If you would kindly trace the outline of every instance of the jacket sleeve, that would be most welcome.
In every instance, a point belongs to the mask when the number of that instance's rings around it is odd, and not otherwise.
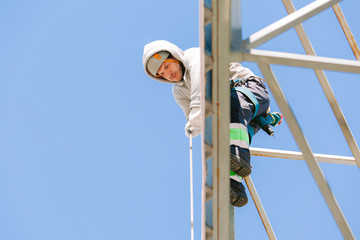
[[[188,95],[186,89],[174,85],[172,91],[174,98],[177,104],[180,106],[184,113],[187,120],[189,119],[190,111],[190,98],[186,95]]]
[[[200,97],[200,57],[199,50],[191,49],[190,51],[186,51],[186,56],[184,60],[186,70],[184,78],[184,83],[178,84],[173,85],[173,94],[175,99],[177,103],[182,109],[185,115],[187,122],[185,126],[185,135],[189,137],[189,131],[191,132],[193,137],[199,135],[201,131],[201,120]]]
[[[200,55],[198,54],[194,54],[194,55],[190,60],[190,66],[189,72],[191,84],[190,93],[190,109],[189,116],[187,119],[187,123],[185,127],[185,133],[188,137],[188,131],[191,131],[193,136],[194,137],[200,134],[201,130],[201,117],[200,98],[201,94],[200,85]]]

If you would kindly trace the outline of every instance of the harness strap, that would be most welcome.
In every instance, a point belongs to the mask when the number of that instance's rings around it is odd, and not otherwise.
[[[242,87],[235,87],[230,90],[232,91],[238,91],[242,93],[248,97],[254,105],[255,107],[254,113],[252,119],[256,116],[259,108],[259,103],[258,101],[252,92],[247,89],[248,88]]]
[[[248,128],[249,142],[249,146],[251,144],[252,138],[254,135],[254,131],[253,127],[249,124],[247,130]]]

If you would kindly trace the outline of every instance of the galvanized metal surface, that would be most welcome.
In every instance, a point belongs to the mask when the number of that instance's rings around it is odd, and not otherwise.
[[[251,151],[251,155],[256,156],[257,156],[286,159],[299,160],[304,160],[303,154],[301,152],[291,151],[272,149],[258,148],[252,147],[250,149]],[[334,155],[322,154],[318,154],[314,154],[316,160],[319,162],[331,163],[349,165],[354,165],[356,166],[355,158],[354,157],[342,156]]]
[[[270,89],[273,94],[275,99],[287,122],[290,130],[299,148],[303,154],[305,160],[309,168],[311,173],[315,180],[336,222],[345,240],[346,239],[355,239],[355,238],[330,188],[326,180],[322,171],[319,166],[311,149],[305,137],[295,116],[290,107],[284,94],[269,65],[260,62],[258,64],[261,71],[267,82]]]
[[[250,176],[247,177],[243,179],[245,179],[245,180],[253,200],[258,212],[266,231],[268,235],[270,240],[275,240],[277,239],[271,225],[264,208],[259,197],[254,184]]]
[[[230,96],[228,83],[229,69],[230,33],[230,0],[213,2],[213,15],[216,20],[213,19],[212,39],[213,59],[213,73],[212,77],[213,95],[213,168],[213,207],[214,211],[213,213],[214,235],[214,240],[231,239],[230,226],[230,185],[229,174],[230,170],[229,143],[230,102]]]
[[[277,36],[287,30],[291,28],[317,14],[339,2],[341,0],[317,0],[289,15],[253,34],[247,39],[244,42],[245,49],[251,49],[255,48],[260,45]]]
[[[360,51],[355,39],[345,18],[343,14],[339,5],[340,4],[335,4],[333,7],[333,9],[343,30],[343,31],[346,36],[350,46],[357,60],[359,60],[360,58]]]
[[[202,94],[201,97],[201,103],[202,125],[201,131],[202,145],[202,206],[201,229],[201,239],[203,240],[212,239],[212,229],[207,226],[206,221],[206,204],[209,197],[207,196],[212,195],[212,188],[206,185],[207,177],[207,167],[206,162],[209,157],[211,157],[212,152],[212,148],[206,142],[205,135],[206,127],[205,121],[206,117],[206,106],[210,104],[205,100],[206,78],[206,73],[210,71],[212,67],[212,64],[206,64],[206,55],[204,54],[205,44],[205,33],[204,28],[206,24],[208,24],[212,17],[208,17],[212,15],[210,9],[204,7],[204,0],[199,0],[199,15],[200,35],[199,37],[200,41],[199,45],[202,52],[200,58],[200,64],[201,78],[205,79],[200,84]]]
[[[236,61],[239,57],[245,61],[260,62],[268,64],[273,64],[299,67],[315,69],[321,69],[346,72],[360,73],[360,61],[351,60],[334,58],[314,56],[299,54],[281,52],[255,49],[252,49],[245,52],[232,52],[230,55],[230,61]]]
[[[210,140],[203,138],[203,162],[208,161],[211,157],[212,167],[212,171],[206,164],[203,171],[206,175],[203,179],[204,185],[211,180],[211,187],[206,186],[206,194],[203,193],[203,204],[212,203],[212,210],[206,212],[203,207],[204,214],[202,239],[234,239],[234,223],[233,208],[230,204],[230,198],[229,193],[230,189],[229,170],[229,133],[230,111],[230,96],[228,84],[229,69],[228,69],[230,45],[229,41],[230,37],[230,0],[212,3],[210,8],[209,4],[200,6],[202,18],[200,20],[202,29],[212,32],[203,33],[200,39],[202,48],[202,75],[206,81],[202,86],[202,92],[206,94],[207,83],[211,85],[211,92],[207,99],[202,96],[202,108],[205,121],[202,125],[207,127],[202,129],[203,135],[211,135]],[[205,77],[211,75],[211,82]]]
[[[233,8],[230,7],[230,0],[225,1],[208,1],[200,3],[200,21],[201,29],[204,29],[206,24],[212,27],[210,49],[208,39],[201,30],[200,43],[203,51],[202,58],[202,75],[207,82],[205,75],[211,72],[212,76],[212,101],[207,101],[202,97],[202,115],[211,120],[211,129],[202,129],[203,141],[203,169],[205,169],[203,177],[204,186],[203,191],[203,203],[210,203],[206,201],[211,199],[213,211],[211,217],[212,224],[210,228],[204,221],[208,219],[203,208],[203,228],[202,239],[234,239],[233,207],[229,207],[228,158],[229,151],[228,147],[229,141],[228,137],[229,111],[228,79],[223,77],[228,75],[228,63],[234,61],[250,61],[257,62],[265,78],[276,101],[284,115],[291,131],[301,151],[297,152],[279,150],[250,148],[252,155],[292,159],[305,160],[345,240],[355,238],[319,166],[317,161],[354,165],[358,160],[358,148],[324,73],[321,69],[356,73],[360,73],[360,62],[351,60],[321,57],[317,56],[299,23],[337,3],[340,0],[318,0],[295,12],[288,16],[252,35],[244,42],[241,38],[241,20],[240,13],[236,13],[236,9],[240,9],[240,0],[232,0]],[[321,154],[314,154],[311,150],[287,101],[269,65],[275,64],[311,68],[315,71],[347,141],[353,153],[356,158]],[[295,54],[252,49],[294,26],[308,55]],[[270,239],[276,239],[251,179],[247,177],[246,181]],[[212,187],[206,186],[206,164],[210,158],[212,162]],[[211,144],[207,143],[204,135],[211,131]],[[292,3],[287,0],[282,0],[290,12]],[[202,93],[209,83],[202,83]],[[246,44],[246,48],[251,50],[245,50],[243,43]],[[231,17],[231,29],[229,29],[230,23]]]
[[[314,69],[316,75],[326,96],[329,103],[333,111],[339,125],[354,157],[359,168],[360,168],[360,150],[347,122],[343,113],[338,103],[330,85],[324,72],[324,71],[318,69]],[[299,24],[295,29],[307,54],[310,55],[316,55],[314,50],[311,44],[309,39],[306,34],[302,24]],[[291,0],[283,0],[284,5],[288,13],[296,12],[294,6]],[[339,5],[338,4],[334,6],[338,13],[341,12]],[[340,18],[344,25],[344,18]],[[348,29],[348,34],[352,32]]]

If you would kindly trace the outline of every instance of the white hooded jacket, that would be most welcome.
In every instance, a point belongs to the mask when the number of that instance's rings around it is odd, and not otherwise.
[[[200,84],[200,48],[192,48],[188,49],[184,52],[177,46],[165,40],[158,40],[145,45],[142,59],[145,72],[149,77],[162,82],[173,84],[172,93],[177,103],[182,109],[187,120],[185,127],[185,133],[188,137],[188,131],[192,131],[192,136],[194,137],[200,134],[201,124],[200,95],[201,97]],[[182,81],[177,82],[172,82],[162,78],[155,77],[147,71],[146,66],[149,58],[161,51],[168,51],[173,57],[179,61],[181,61],[184,66],[185,70]],[[230,79],[234,80],[245,77],[254,76],[253,72],[248,69],[243,67],[238,63],[230,63]]]

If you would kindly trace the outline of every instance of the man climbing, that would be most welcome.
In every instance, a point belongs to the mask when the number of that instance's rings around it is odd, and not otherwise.
[[[273,126],[280,123],[280,115],[273,114],[268,115],[268,111],[270,103],[269,96],[264,83],[264,80],[254,75],[252,71],[238,63],[230,63],[229,69],[230,73],[231,105],[230,132],[230,196],[231,204],[239,207],[244,206],[248,200],[245,190],[245,188],[241,182],[242,178],[248,176],[251,172],[249,145],[252,137],[261,127],[268,126],[260,123],[271,123]],[[145,46],[142,60],[145,72],[150,77],[161,82],[173,84],[172,92],[177,103],[182,109],[185,115],[187,122],[185,126],[185,135],[189,137],[190,133],[195,137],[200,134],[201,119],[200,100],[200,48],[191,48],[183,52],[179,47],[167,41],[159,40],[150,43]],[[259,121],[260,116],[263,121]]]

